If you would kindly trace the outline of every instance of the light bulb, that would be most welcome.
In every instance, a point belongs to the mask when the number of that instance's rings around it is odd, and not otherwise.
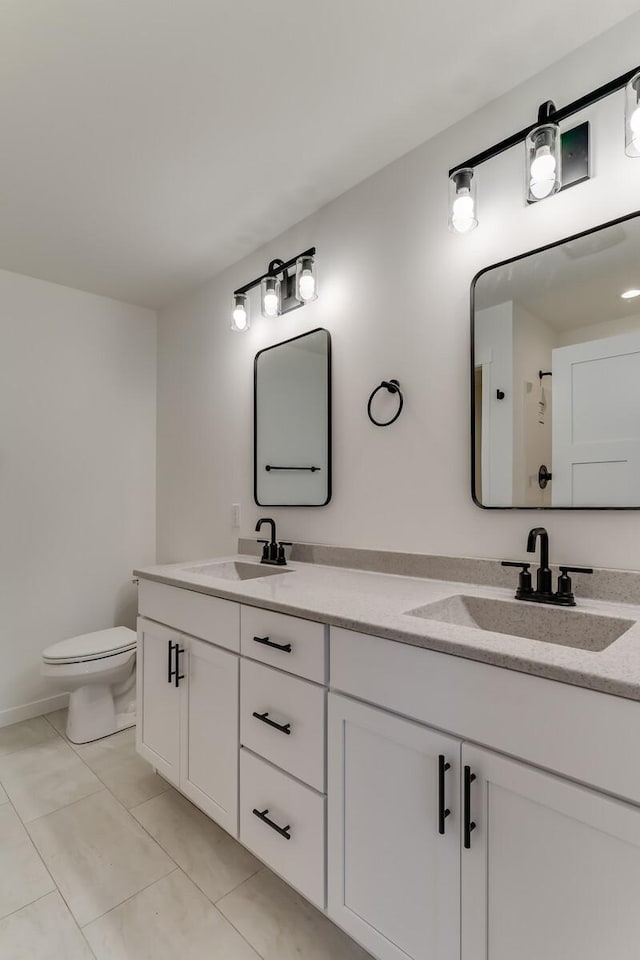
[[[625,300],[633,299],[639,297],[640,297],[640,290],[636,289],[630,289],[620,294],[620,297]]]
[[[250,326],[249,307],[247,293],[234,293],[234,306],[232,316],[231,330],[237,332],[247,332]]]
[[[299,293],[302,300],[307,301],[313,299],[315,294],[315,278],[313,274],[310,270],[304,270],[299,278]]]
[[[452,216],[452,223],[456,231],[460,233],[465,233],[471,230],[476,224],[474,213],[474,201],[468,190],[457,196],[453,203]]]
[[[263,309],[265,314],[270,317],[274,317],[278,315],[278,295],[274,292],[268,292],[264,294],[263,303]]]
[[[233,312],[233,319],[235,327],[238,331],[243,331],[247,325],[247,314],[245,306],[237,306]]]
[[[561,143],[559,129],[556,123],[545,123],[531,130],[526,139],[526,177],[525,181],[526,197],[529,202],[535,202],[546,198],[557,192],[561,186]]]
[[[470,168],[463,168],[451,174],[449,180],[450,184],[449,193],[450,212],[449,221],[450,229],[459,234],[465,234],[473,230],[478,224],[475,190],[475,178],[474,171]]]
[[[555,181],[556,163],[555,157],[551,153],[549,146],[542,146],[537,152],[536,156],[532,163],[530,172],[532,181]]]
[[[637,135],[640,134],[640,106],[637,106],[629,118],[629,125],[632,132]]]

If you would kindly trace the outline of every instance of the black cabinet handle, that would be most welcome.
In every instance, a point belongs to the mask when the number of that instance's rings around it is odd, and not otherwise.
[[[175,669],[174,673],[175,681],[175,687],[178,688],[180,684],[179,683],[180,679],[184,679],[184,675],[180,674],[180,663],[179,659],[180,655],[184,653],[184,648],[180,648],[179,643],[174,644],[175,654]]]
[[[253,638],[254,642],[288,653],[292,652],[292,647],[291,643],[279,644],[270,640],[269,637],[260,637],[254,636]]]
[[[471,772],[470,766],[465,765],[464,770],[464,787],[463,792],[464,796],[463,800],[464,806],[464,849],[471,849],[471,833],[476,827],[476,823],[471,820],[471,785],[476,779],[476,775]]]
[[[170,639],[167,643],[168,643],[168,674],[167,681],[170,685],[173,679],[174,673],[172,663],[172,657],[174,645]]]
[[[287,840],[291,839],[290,829],[290,825],[283,827],[281,827],[273,821],[267,816],[269,812],[268,808],[262,811],[260,811],[254,808],[253,813],[254,815]]]
[[[438,806],[439,810],[438,817],[438,831],[440,835],[445,835],[445,821],[451,812],[449,808],[446,808],[445,791],[445,775],[451,766],[446,760],[445,755],[439,755],[438,762],[439,766],[438,773]]]
[[[252,714],[253,717],[281,732],[287,735],[291,735],[291,724],[289,723],[282,725],[269,718],[268,712],[261,714],[254,711]]]

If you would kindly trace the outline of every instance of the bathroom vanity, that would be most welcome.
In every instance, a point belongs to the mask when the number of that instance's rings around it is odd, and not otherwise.
[[[138,648],[138,751],[170,782],[379,960],[531,960],[565,958],[635,960],[640,936],[640,788],[640,606],[585,598],[577,611],[515,603],[508,588],[368,572],[309,563],[292,563],[284,570],[261,568],[255,557],[235,557],[191,566],[179,564],[140,569]],[[554,617],[567,618],[556,631]]]

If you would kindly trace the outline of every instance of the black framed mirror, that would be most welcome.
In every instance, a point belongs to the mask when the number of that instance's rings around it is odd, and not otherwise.
[[[319,328],[259,351],[254,360],[254,500],[260,506],[324,506],[330,501],[331,494],[331,337],[327,330]]]
[[[478,506],[489,509],[640,509],[640,211],[578,234],[484,269],[473,280],[471,290],[471,454],[472,496]]]

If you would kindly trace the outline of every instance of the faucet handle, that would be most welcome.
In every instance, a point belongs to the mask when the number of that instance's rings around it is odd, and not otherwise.
[[[557,585],[556,602],[570,606],[575,606],[575,600],[572,587],[572,581],[568,573],[591,574],[595,571],[591,568],[564,566],[559,566],[560,574],[558,578]]]
[[[532,579],[530,571],[531,564],[528,562],[502,561],[501,566],[519,568],[521,571],[518,580],[518,586],[515,595],[516,599],[525,599],[532,594]]]
[[[258,538],[256,542],[264,544],[263,546],[261,562],[269,562],[269,547],[270,541],[266,539]]]

